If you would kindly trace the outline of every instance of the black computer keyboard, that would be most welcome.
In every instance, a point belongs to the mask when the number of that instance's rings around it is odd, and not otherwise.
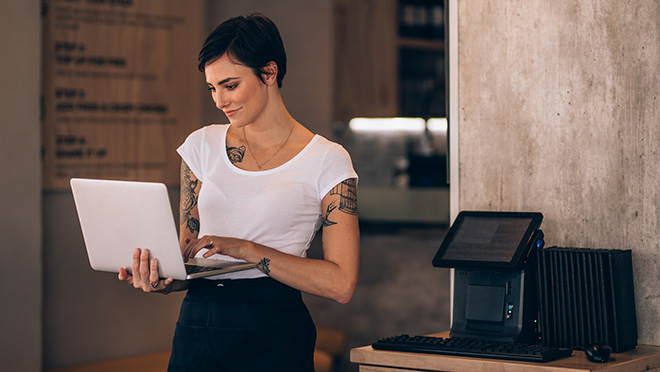
[[[472,357],[538,362],[546,362],[569,356],[573,353],[571,349],[561,349],[533,344],[511,343],[473,339],[440,338],[442,337],[400,335],[378,340],[372,344],[373,349],[397,351]]]

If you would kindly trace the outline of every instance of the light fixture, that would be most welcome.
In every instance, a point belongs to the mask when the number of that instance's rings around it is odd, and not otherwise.
[[[427,122],[428,129],[432,132],[441,132],[445,133],[447,130],[448,125],[447,123],[447,119],[445,118],[430,118]]]
[[[367,132],[378,133],[395,132],[420,133],[424,131],[428,124],[428,129],[432,132],[446,132],[447,128],[447,123],[446,118],[433,118],[426,121],[421,118],[395,117],[385,118],[369,118],[357,117],[349,120],[349,128],[355,132]]]
[[[422,118],[413,118],[393,117],[391,118],[354,118],[349,121],[349,126],[353,131],[358,132],[419,132],[424,130],[425,122]]]

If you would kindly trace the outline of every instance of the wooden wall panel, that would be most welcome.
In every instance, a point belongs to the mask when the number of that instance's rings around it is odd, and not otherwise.
[[[398,115],[398,70],[396,1],[354,0],[334,0],[335,56],[334,119],[346,122],[355,116],[370,117],[389,117]]]
[[[201,76],[196,67],[196,56],[201,42],[201,1],[154,0],[150,1],[103,1],[49,0],[43,2],[43,67],[42,104],[43,184],[46,189],[67,189],[70,177],[82,177],[157,181],[178,185],[180,160],[175,150],[190,132],[200,126],[200,92]]]

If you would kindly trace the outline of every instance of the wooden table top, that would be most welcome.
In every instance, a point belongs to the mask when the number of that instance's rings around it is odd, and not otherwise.
[[[350,359],[353,363],[372,366],[406,368],[410,370],[443,371],[451,372],[466,371],[484,371],[527,372],[531,370],[538,372],[557,372],[561,371],[584,372],[588,371],[613,372],[652,371],[660,368],[660,346],[641,345],[637,348],[623,353],[613,354],[608,362],[603,364],[589,362],[583,351],[574,351],[572,356],[546,363],[511,361],[493,359],[452,356],[429,354],[374,350],[370,345],[352,349]],[[444,338],[449,337],[449,331],[431,335]],[[375,368],[361,369],[361,371],[385,371],[389,369]]]

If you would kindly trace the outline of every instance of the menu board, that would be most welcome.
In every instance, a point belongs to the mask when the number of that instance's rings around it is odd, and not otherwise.
[[[44,0],[42,10],[43,31],[42,112],[42,148],[44,189],[68,189],[70,177],[80,177],[164,182],[169,185],[178,185],[180,162],[176,149],[192,131],[201,126],[201,97],[203,76],[196,68],[198,50],[202,43],[200,1],[160,0]]]

